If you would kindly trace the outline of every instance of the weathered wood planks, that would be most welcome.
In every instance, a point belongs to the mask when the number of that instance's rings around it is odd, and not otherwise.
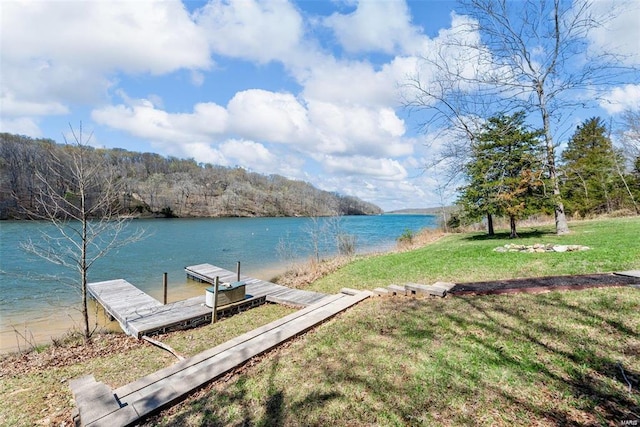
[[[71,386],[78,407],[81,426],[126,426],[135,424],[141,419],[166,406],[182,398],[189,393],[224,375],[234,368],[321,323],[372,295],[370,292],[364,291],[354,295],[337,294],[329,296],[314,304],[213,348],[114,390],[109,389],[105,384],[98,382],[91,376],[72,381]]]
[[[134,329],[129,325],[136,320],[151,316],[156,313],[164,307],[160,302],[123,279],[112,280],[87,284],[88,293],[102,305],[107,313],[118,321],[125,332],[130,335],[138,336]]]
[[[151,335],[156,333],[192,327],[211,322],[212,309],[204,305],[205,295],[164,305],[125,280],[119,279],[117,280],[107,281],[88,284],[89,294],[113,317],[118,321],[123,331],[129,335],[139,338],[143,335]],[[224,306],[218,307],[218,315],[221,316],[240,311],[266,302],[266,298],[258,296],[247,298],[240,302]]]
[[[240,280],[246,283],[246,295],[259,296],[266,296],[269,302],[284,304],[296,307],[304,307],[319,301],[326,297],[326,294],[310,291],[295,289],[265,281],[241,275]],[[237,273],[206,263],[184,267],[188,277],[208,283],[214,283],[216,275],[223,282],[233,282],[237,280]]]
[[[88,292],[100,304],[104,307],[108,314],[116,319],[125,333],[138,338],[145,335],[198,326],[210,322],[213,309],[205,305],[205,291],[203,287],[203,295],[164,305],[152,297],[125,280],[118,279],[88,284]],[[226,315],[256,306],[266,301],[288,305],[300,308],[316,303],[328,296],[322,293],[293,289],[262,280],[244,276],[240,279],[245,283],[246,298],[236,303],[218,306],[218,316]],[[207,283],[213,283],[217,275],[224,282],[235,282],[238,274],[235,273],[207,263],[185,268],[189,276]]]

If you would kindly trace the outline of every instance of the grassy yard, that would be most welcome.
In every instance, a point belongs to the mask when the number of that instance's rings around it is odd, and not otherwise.
[[[543,226],[535,228],[522,228],[519,239],[508,239],[508,232],[498,232],[494,238],[482,233],[456,234],[447,236],[434,243],[417,250],[362,259],[352,263],[333,274],[315,282],[309,289],[329,293],[338,292],[343,286],[358,289],[371,289],[393,283],[416,282],[428,284],[438,281],[463,282],[511,278],[606,272],[640,268],[640,217],[577,222],[571,223],[572,234],[561,236],[555,235],[553,226]],[[499,253],[492,250],[507,243],[531,245],[535,243],[576,244],[592,247],[589,251],[565,253]]]
[[[474,297],[370,299],[244,368],[230,378],[210,385],[175,407],[148,421],[148,425],[471,425],[620,425],[624,420],[640,420],[640,290],[632,288],[608,288],[583,291]],[[362,259],[311,285],[309,289],[336,293],[342,286],[366,289],[402,282],[466,281],[546,275],[589,273],[640,268],[640,218],[590,221],[571,224],[572,235],[556,237],[551,228],[525,229],[515,243],[554,243],[587,245],[593,249],[585,252],[536,254],[496,253],[491,249],[512,242],[504,235],[490,239],[480,234],[451,235],[419,250]],[[107,336],[95,342],[91,358],[67,348],[46,350],[46,357],[36,354],[5,359],[0,366],[0,425],[31,425],[68,422],[73,404],[67,380],[91,373],[114,388],[175,362],[173,358],[155,347],[130,340],[114,340]],[[159,338],[187,357],[292,312],[282,306],[266,305],[207,327],[170,334]],[[73,354],[62,361],[55,354]]]
[[[150,421],[147,425],[190,426],[213,425],[487,425],[598,425],[638,419],[631,413],[640,414],[640,315],[640,291],[632,288],[612,288],[573,292],[553,292],[547,294],[473,297],[437,299],[382,298],[366,301],[287,346],[272,353],[228,382],[214,384],[178,406]],[[634,384],[630,393],[623,374]]]

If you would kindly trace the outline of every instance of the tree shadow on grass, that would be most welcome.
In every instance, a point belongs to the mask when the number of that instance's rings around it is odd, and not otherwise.
[[[267,397],[264,404],[264,415],[262,419],[258,421],[257,425],[262,426],[282,426],[284,422],[285,400],[284,391],[276,385],[275,378],[277,374],[280,363],[280,358],[277,352],[274,359],[271,364],[269,376],[268,380]]]
[[[214,382],[189,397],[179,406],[168,412],[175,412],[164,417],[160,414],[147,420],[142,426],[220,426],[282,426],[302,412],[311,408],[320,408],[329,401],[343,396],[339,393],[333,392],[326,393],[310,392],[301,400],[296,402],[287,397],[287,390],[279,385],[281,372],[281,354],[277,350],[270,355],[265,356],[259,363],[268,364],[268,368],[257,374],[259,376],[268,374],[265,393],[257,403],[256,395],[263,386],[259,381],[252,381],[252,368],[239,367],[239,371],[230,382],[220,381]],[[251,360],[250,365],[255,363]]]
[[[637,342],[633,324],[626,322],[613,305],[595,314],[579,301],[569,303],[553,293],[545,295],[469,297],[424,300],[407,298],[379,299],[365,303],[375,308],[348,319],[335,319],[303,340],[263,358],[258,365],[245,369],[228,383],[219,383],[204,395],[191,400],[165,425],[322,425],[331,424],[406,425],[535,424],[574,425],[615,423],[640,418],[639,370],[627,353],[617,348],[619,341]],[[288,360],[287,356],[303,349],[308,356]],[[622,311],[633,311],[636,306],[629,304]],[[610,334],[602,339],[598,325],[603,325],[602,334]]]
[[[542,382],[571,394],[575,404],[592,414],[600,422],[640,421],[640,399],[638,388],[640,377],[638,366],[626,365],[610,356],[617,348],[619,343],[613,343],[609,346],[582,334],[583,326],[595,318],[598,324],[608,324],[620,334],[632,337],[638,336],[631,329],[605,316],[568,304],[553,304],[564,312],[566,325],[581,324],[573,330],[569,327],[557,327],[550,325],[535,325],[515,306],[499,305],[493,310],[509,319],[503,322],[495,315],[489,312],[477,298],[464,298],[470,308],[485,317],[486,321],[470,321],[475,325],[496,334],[513,336],[526,341],[532,345],[535,353],[556,360],[555,364],[547,365],[527,355],[520,355],[516,358],[506,352],[500,345],[475,336],[470,339],[498,357],[494,361],[516,371],[529,364],[542,376]],[[580,425],[568,412],[559,412],[516,397],[501,390],[503,398],[563,425]],[[547,296],[540,296],[541,304],[546,305]],[[470,319],[458,319],[455,321],[468,323]],[[628,393],[619,391],[628,387]]]
[[[486,233],[482,234],[475,234],[464,237],[463,240],[472,241],[506,240],[515,242],[519,239],[536,238],[541,238],[544,236],[557,236],[555,233],[543,230],[533,229],[535,230],[529,230],[518,232],[518,238],[510,239],[510,232],[506,231],[498,231],[492,236]]]

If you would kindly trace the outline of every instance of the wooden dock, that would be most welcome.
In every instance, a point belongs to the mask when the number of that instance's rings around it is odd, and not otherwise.
[[[217,379],[251,359],[308,330],[374,294],[364,290],[353,295],[340,294],[328,296],[309,306],[283,318],[242,335],[232,340],[168,367],[114,390],[104,383],[99,382],[91,375],[70,381],[70,385],[77,405],[80,424],[84,426],[127,426],[136,424],[142,419],[183,398],[190,393]]]
[[[147,335],[194,327],[211,322],[212,309],[205,305],[205,288],[201,289],[203,295],[164,305],[124,279],[112,280],[87,284],[88,292],[104,309],[107,313],[118,321],[124,332],[137,338]],[[318,302],[329,296],[321,293],[294,289],[242,275],[240,279],[246,283],[246,298],[239,302],[217,308],[218,318],[254,307],[267,302],[278,303],[301,308]],[[212,284],[217,275],[222,282],[233,282],[238,278],[236,273],[208,264],[202,264],[185,268],[189,277]]]
[[[246,283],[246,294],[254,296],[265,296],[267,301],[301,308],[317,302],[328,296],[326,294],[310,291],[295,289],[265,281],[241,275],[239,280]],[[237,273],[206,263],[187,267],[185,269],[188,277],[204,282],[213,284],[216,276],[219,276],[221,282],[234,282],[238,280]]]
[[[164,305],[130,283],[122,279],[87,284],[88,292],[104,308],[107,313],[118,321],[124,332],[139,339],[144,335],[150,335],[194,327],[211,322],[212,308],[205,305],[205,297],[203,288],[203,295]],[[267,299],[263,296],[251,296],[242,301],[229,305],[218,307],[217,313],[219,318],[263,304]]]

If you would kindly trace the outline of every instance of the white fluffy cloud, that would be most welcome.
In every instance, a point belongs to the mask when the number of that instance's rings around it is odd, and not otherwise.
[[[29,61],[35,58],[54,67],[60,64],[86,69],[105,71],[116,69],[132,73],[150,72],[156,74],[170,72],[183,67],[192,68],[208,67],[211,62],[208,53],[206,40],[201,31],[190,18],[183,4],[176,0],[163,1],[115,2],[106,1],[74,2],[20,1],[4,2],[2,15],[3,37],[12,42],[3,44],[2,54],[3,60],[16,61]]]
[[[317,144],[315,149],[321,153],[336,154],[352,154],[365,153],[369,155],[394,156],[403,156],[411,153],[413,147],[402,140],[405,130],[404,123],[391,108],[368,108],[351,105],[345,105],[314,101],[309,101],[309,115],[310,121],[318,134]]]
[[[591,5],[593,13],[605,23],[590,33],[591,41],[591,48],[597,53],[612,53],[623,56],[626,65],[640,65],[640,24],[640,3],[636,0],[597,0]]]
[[[169,113],[161,109],[156,108],[152,102],[145,99],[139,100],[127,100],[129,104],[122,104],[111,106],[107,106],[93,110],[92,119],[98,123],[127,132],[138,137],[161,143],[187,143],[208,141],[223,134],[226,129],[228,116],[226,109],[214,103],[200,103],[195,105],[192,113]]]
[[[323,20],[324,24],[333,29],[342,46],[349,52],[382,52],[387,54],[410,53],[416,53],[423,37],[421,29],[412,26],[410,12],[406,3],[401,1],[359,1],[355,11],[346,15],[335,13]]]
[[[368,177],[357,175],[350,175],[345,177],[330,176],[325,178],[321,176],[317,183],[321,188],[327,191],[335,191],[353,196],[358,197],[364,200],[374,200],[382,206],[409,207],[420,207],[426,204],[433,205],[437,205],[439,199],[433,187],[430,183],[423,179],[387,180],[380,180],[372,177]]]
[[[291,93],[277,93],[255,89],[237,93],[230,101],[228,105],[230,127],[233,132],[241,135],[246,138],[264,140],[283,143],[290,143],[302,140],[309,134],[309,125],[306,110]]]
[[[0,119],[0,132],[12,133],[22,135],[28,135],[34,137],[41,137],[42,135],[38,125],[36,121],[28,117],[12,118],[5,118]]]
[[[300,41],[303,33],[302,19],[299,13],[291,3],[280,1],[232,0],[228,1],[212,0],[197,13],[196,20],[199,25],[205,32],[209,43],[213,51],[221,55],[258,61],[263,63],[273,60],[281,60],[287,57]]]
[[[242,140],[232,140],[227,141],[220,145],[220,151],[224,154],[226,158],[236,160],[236,163],[242,165],[264,165],[266,169],[277,165],[277,159],[264,145],[252,141]]]
[[[217,149],[205,142],[193,142],[174,145],[166,144],[164,148],[167,154],[179,157],[186,157],[195,159],[198,162],[207,163],[224,166],[234,166],[233,162]]]
[[[636,110],[640,109],[640,84],[631,84],[616,88],[615,88],[606,95],[600,105],[611,114],[616,114],[626,110]]]
[[[105,1],[73,2],[17,1],[3,2],[0,17],[3,42],[0,57],[2,76],[1,90],[3,101],[3,115],[21,115],[27,107],[43,114],[63,114],[70,104],[92,102],[105,98],[108,89],[114,85],[113,74],[117,72],[163,74],[183,68],[206,69],[212,64],[204,34],[194,23],[181,2],[177,0],[161,1],[113,2]]]
[[[310,155],[337,154],[350,156],[365,153],[370,156],[405,156],[413,152],[413,144],[404,140],[405,128],[404,123],[391,108],[369,108],[310,101],[306,109],[292,94],[278,93],[261,90],[250,90],[237,93],[229,102],[226,108],[213,103],[197,103],[191,113],[171,113],[159,108],[148,99],[133,100],[120,91],[125,103],[101,107],[92,111],[92,118],[98,123],[159,143],[183,144],[194,142],[205,142],[217,144],[231,134],[248,141],[293,144],[298,152]]]
[[[376,71],[371,63],[359,61],[337,61],[331,57],[310,69],[307,77],[301,81],[304,86],[304,94],[306,98],[338,103],[349,103],[363,105],[392,105],[398,103],[397,88],[398,77],[395,64],[385,65],[381,70]]]
[[[397,161],[389,158],[375,158],[362,156],[344,157],[325,156],[324,165],[326,170],[333,173],[342,173],[353,176],[354,175],[374,177],[378,179],[397,181],[407,178],[407,172],[403,166]]]
[[[6,91],[0,95],[0,105],[2,105],[2,113],[11,116],[41,116],[67,114],[69,110],[66,106],[59,102],[52,101],[50,102],[40,102],[21,99],[16,99],[14,93]]]

